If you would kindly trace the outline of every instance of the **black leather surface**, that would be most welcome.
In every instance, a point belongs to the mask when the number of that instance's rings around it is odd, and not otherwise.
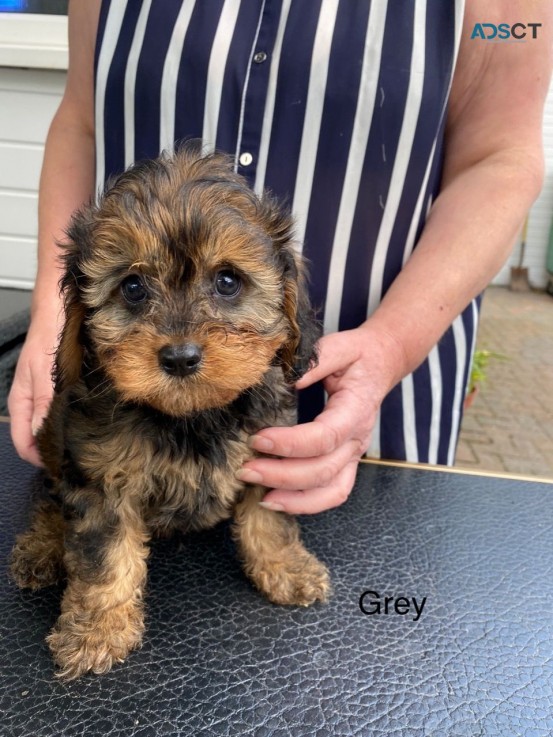
[[[32,469],[16,459],[8,444],[8,425],[0,425],[2,565],[0,602],[1,736],[6,737],[127,737],[237,735],[319,737],[335,736],[545,737],[553,734],[553,485],[510,481],[448,473],[364,466],[350,500],[343,507],[302,521],[306,543],[331,569],[335,592],[331,603],[307,609],[273,607],[244,578],[225,527],[186,538],[180,548],[174,543],[155,543],[150,568],[147,631],[143,648],[106,676],[88,676],[67,685],[56,681],[44,637],[58,614],[60,591],[52,589],[37,593],[20,592],[7,579],[5,561],[16,532],[25,526],[27,500],[35,477]],[[368,588],[387,596],[428,597],[418,623],[409,615],[363,615],[358,598]]]
[[[26,334],[30,318],[30,309],[24,309],[0,319],[0,415],[7,415],[7,397],[12,383],[16,365]],[[11,301],[21,303],[27,296],[18,294],[16,299],[12,296]],[[0,311],[3,315],[10,312],[10,307],[3,304]],[[8,302],[9,298],[2,294],[3,299]]]

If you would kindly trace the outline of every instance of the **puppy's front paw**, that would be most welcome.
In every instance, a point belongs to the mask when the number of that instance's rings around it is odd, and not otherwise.
[[[251,576],[258,587],[273,603],[284,605],[293,605],[308,606],[317,601],[326,601],[331,593],[330,577],[326,566],[304,548],[300,543],[285,546],[279,553],[278,557],[263,561],[260,566],[251,571]]]
[[[18,536],[16,543],[11,554],[10,567],[10,575],[19,587],[34,590],[53,585],[61,581],[63,573],[62,557],[63,551],[62,546],[56,538],[42,538],[32,530]]]
[[[144,627],[142,611],[136,604],[126,604],[105,612],[97,613],[69,611],[61,615],[47,640],[54,659],[60,669],[56,675],[63,680],[72,680],[89,671],[98,674],[107,673],[115,663],[122,662],[130,651],[140,646]]]

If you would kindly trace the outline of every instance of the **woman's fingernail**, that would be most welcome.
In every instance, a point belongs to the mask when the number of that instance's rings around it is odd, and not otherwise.
[[[241,481],[248,483],[262,483],[262,475],[254,470],[247,468],[241,468],[236,474],[236,478]]]
[[[262,436],[253,435],[249,439],[249,446],[254,449],[263,452],[271,452],[274,448],[274,443],[269,439]]]
[[[271,511],[275,511],[280,512],[284,511],[284,507],[280,504],[275,502],[267,501],[268,502],[263,501],[259,503],[259,507],[260,506]]]
[[[35,419],[33,418],[31,426],[32,437],[36,437],[43,423],[44,419],[45,418],[41,418]]]

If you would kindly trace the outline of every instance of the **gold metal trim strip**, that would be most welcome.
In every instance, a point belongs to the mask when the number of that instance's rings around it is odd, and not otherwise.
[[[515,474],[504,472],[497,472],[491,471],[470,469],[458,466],[454,467],[420,463],[420,464],[401,461],[392,461],[368,458],[363,458],[360,462],[370,464],[401,468],[457,474],[473,476],[479,476],[519,481],[543,483],[553,485],[553,478],[549,478],[538,476],[531,476],[520,474]]]

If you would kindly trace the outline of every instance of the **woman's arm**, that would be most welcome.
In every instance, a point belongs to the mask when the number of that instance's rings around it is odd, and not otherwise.
[[[59,292],[59,254],[56,242],[63,241],[65,229],[73,212],[94,194],[94,127],[93,88],[94,48],[100,3],[95,0],[71,0],[69,11],[69,68],[64,96],[50,127],[46,143],[39,192],[38,268],[31,309],[31,324],[17,367],[8,401],[13,442],[21,457],[39,466],[40,462],[34,441],[34,435],[46,414],[53,392],[51,373],[54,351],[62,324],[61,302]]]
[[[488,3],[479,0],[468,3],[458,63],[454,79],[446,131],[446,144],[442,191],[432,207],[421,238],[406,267],[399,275],[384,299],[374,324],[393,333],[405,350],[405,372],[413,370],[421,362],[455,318],[488,284],[508,258],[525,216],[541,189],[543,177],[542,127],[543,105],[548,90],[553,54],[553,14],[549,2],[525,3],[513,0]],[[542,24],[535,39],[529,38],[523,43],[500,42],[492,43],[470,37],[475,22],[510,23],[537,18]],[[532,6],[531,18],[526,18]]]
[[[292,428],[271,428],[260,432],[252,441],[253,448],[284,457],[280,460],[259,458],[246,464],[241,478],[274,487],[266,496],[266,502],[291,513],[312,513],[338,505],[346,499],[352,487],[358,460],[369,444],[376,413],[387,392],[422,362],[455,318],[492,279],[506,259],[526,213],[539,192],[543,178],[542,131],[543,106],[551,73],[553,42],[553,7],[545,0],[528,4],[518,0],[468,0],[459,56],[450,100],[442,190],[433,206],[416,249],[371,318],[358,329],[323,337],[319,365],[298,382],[298,389],[323,379],[330,398],[324,411],[312,422]],[[522,43],[492,43],[470,38],[475,22],[512,23],[541,22],[537,37]]]

